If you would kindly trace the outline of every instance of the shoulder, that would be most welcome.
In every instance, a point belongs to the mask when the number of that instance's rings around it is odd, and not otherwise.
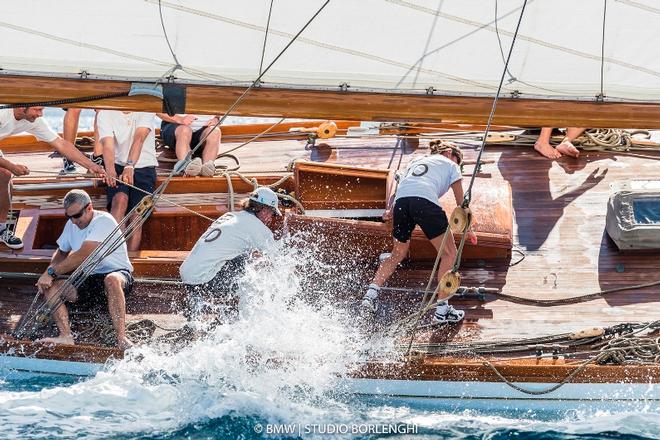
[[[104,228],[109,227],[114,229],[118,224],[112,215],[106,212],[102,211],[98,211],[94,210],[94,217],[90,223],[90,225],[96,228]]]

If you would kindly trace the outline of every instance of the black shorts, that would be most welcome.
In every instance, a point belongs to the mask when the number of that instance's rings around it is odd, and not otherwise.
[[[186,296],[184,315],[189,317],[199,313],[211,313],[214,304],[232,302],[236,299],[236,292],[238,288],[238,280],[244,273],[247,256],[241,255],[225,263],[212,279],[206,283],[194,285],[190,284],[185,284]]]
[[[134,280],[132,274],[127,270],[122,269],[116,271],[105,273],[89,275],[77,289],[77,300],[75,304],[75,308],[85,309],[89,309],[102,306],[107,307],[107,298],[105,292],[105,286],[104,281],[107,275],[111,273],[119,273],[124,276],[126,282],[123,289],[125,297],[129,295],[133,288]]]
[[[175,131],[180,124],[162,121],[161,126],[161,138],[165,146],[171,149],[175,149],[176,141]],[[195,147],[199,142],[206,127],[202,127],[194,131],[193,130],[190,146],[191,149]],[[199,148],[193,153],[193,157],[202,157],[203,148]]]
[[[448,225],[448,219],[446,214],[443,209],[439,206],[426,199],[418,197],[404,197],[396,201],[393,210],[393,237],[400,242],[408,242],[416,225],[419,225],[426,236],[430,240],[435,238],[446,232]]]
[[[107,187],[107,210],[111,211],[112,200],[117,193],[125,193],[128,197],[128,203],[127,212],[131,211],[147,194],[143,192],[128,186],[122,183],[117,182],[117,187]],[[149,193],[153,193],[157,176],[155,167],[144,167],[134,169],[134,180],[133,185]],[[115,171],[119,177],[123,172],[124,166],[115,164]]]

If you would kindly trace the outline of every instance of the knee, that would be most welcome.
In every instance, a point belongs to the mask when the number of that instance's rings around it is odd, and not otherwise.
[[[108,295],[117,292],[121,292],[123,287],[123,283],[124,281],[122,276],[116,273],[111,273],[106,276],[104,280],[105,289],[106,295]]]
[[[128,196],[124,193],[118,193],[113,197],[112,202],[111,211],[114,213],[119,213],[124,214],[128,206]]]
[[[10,181],[12,177],[12,173],[10,171],[3,168],[0,168],[0,183],[6,184]]]
[[[180,125],[176,128],[175,133],[175,137],[183,137],[190,138],[192,135],[192,129],[190,126],[184,125]]]

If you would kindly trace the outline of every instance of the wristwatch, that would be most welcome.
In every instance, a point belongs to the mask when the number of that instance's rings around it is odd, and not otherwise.
[[[51,276],[53,278],[57,278],[58,276],[55,270],[52,266],[49,266],[47,269],[47,274]]]
[[[126,163],[125,167],[133,167],[135,166],[135,162],[131,160],[127,160]]]

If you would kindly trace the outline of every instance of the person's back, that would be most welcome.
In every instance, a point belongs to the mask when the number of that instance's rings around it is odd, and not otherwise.
[[[255,250],[262,251],[273,242],[273,233],[254,214],[244,211],[234,213],[226,213],[214,222],[199,239],[179,269],[183,283],[190,285],[197,285],[209,282],[228,261]]]
[[[450,159],[442,155],[428,155],[413,160],[408,166],[405,173],[402,177],[396,190],[395,201],[407,197],[420,197],[430,201],[435,204],[439,204],[438,199],[447,192],[452,184],[461,179],[460,167]]]

